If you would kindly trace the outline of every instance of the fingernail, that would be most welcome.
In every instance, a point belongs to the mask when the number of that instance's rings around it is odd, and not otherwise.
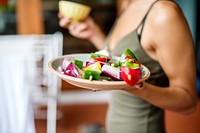
[[[142,82],[139,86],[139,87],[143,87],[143,83]]]
[[[137,83],[139,84],[135,84],[137,85],[135,86],[138,90],[143,89],[143,83]]]

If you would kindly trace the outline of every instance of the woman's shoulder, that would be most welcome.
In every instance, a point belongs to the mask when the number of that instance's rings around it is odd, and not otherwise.
[[[149,13],[147,21],[146,32],[149,40],[147,41],[152,42],[154,42],[150,44],[152,44],[154,48],[158,48],[159,46],[163,46],[163,42],[167,40],[172,44],[170,45],[176,45],[170,42],[172,42],[177,39],[180,40],[180,34],[186,38],[190,34],[188,25],[183,13],[177,4],[171,1],[167,0],[160,0],[155,4]],[[186,31],[188,32],[183,34],[182,33]],[[165,46],[170,46],[169,44]]]
[[[167,0],[161,0],[157,2],[156,3],[152,9],[151,13],[150,14],[151,19],[150,19],[153,25],[154,23],[157,27],[158,26],[162,24],[164,25],[165,24],[171,23],[177,21],[184,19],[185,19],[183,13],[180,8],[175,2]]]

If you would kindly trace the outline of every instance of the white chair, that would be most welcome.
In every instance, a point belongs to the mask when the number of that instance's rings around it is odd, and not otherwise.
[[[54,33],[56,34],[42,35],[6,35],[0,36],[0,133],[35,133],[34,116],[33,111],[33,107],[38,104],[42,103],[47,104],[47,132],[50,133],[50,132],[55,133],[56,129],[56,118],[57,96],[57,92],[60,88],[61,84],[61,80],[49,72],[47,64],[49,60],[58,56],[62,55],[63,37],[61,33]],[[47,91],[42,90],[42,86],[47,86]]]

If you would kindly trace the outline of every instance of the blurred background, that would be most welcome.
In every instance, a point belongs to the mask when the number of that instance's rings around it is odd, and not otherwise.
[[[61,133],[105,133],[105,120],[106,112],[109,100],[109,92],[94,92],[73,86],[59,79],[50,73],[47,65],[49,60],[57,57],[61,55],[76,53],[89,53],[96,50],[95,47],[86,40],[78,39],[71,36],[66,29],[62,29],[58,24],[59,21],[57,16],[58,12],[58,0],[0,0],[0,76],[0,133]],[[108,33],[120,9],[121,4],[123,0],[70,0],[90,5],[92,9],[91,15],[102,28],[105,33]],[[200,58],[199,11],[199,1],[195,0],[175,0],[182,9],[186,17],[192,32],[195,48],[197,71],[197,90],[200,96]],[[166,111],[166,124],[168,133],[200,133],[200,104],[199,102],[197,110],[194,114],[187,116],[182,116]]]

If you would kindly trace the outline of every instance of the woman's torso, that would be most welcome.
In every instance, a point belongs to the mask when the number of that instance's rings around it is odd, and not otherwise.
[[[125,10],[117,20],[109,34],[106,41],[106,48],[107,46],[109,51],[110,49],[111,54],[117,56],[121,56],[121,55],[126,48],[128,48],[132,50],[136,56],[138,60],[150,70],[151,74],[150,78],[146,81],[159,86],[168,86],[168,80],[160,65],[154,58],[154,52],[151,48],[151,47],[150,43],[145,43],[148,42],[148,37],[143,36],[142,40],[141,41],[138,35],[138,34],[141,30],[142,25],[141,23],[144,18],[145,15],[149,15],[146,13],[149,12],[153,2],[149,1],[151,2],[143,4],[145,3],[139,2],[140,6],[130,5],[130,7]],[[145,28],[145,23],[143,24],[144,28]]]
[[[109,107],[108,115],[107,120],[107,129],[108,133],[165,133],[164,124],[164,114],[162,109],[158,108],[143,100],[138,97],[128,93],[129,92],[115,90],[111,92],[111,99]],[[152,58],[152,52],[147,44],[140,43],[141,41],[138,35],[138,31],[140,30],[140,24],[152,3],[148,3],[148,4],[141,6],[141,8],[133,6],[122,13],[120,17],[117,20],[106,41],[106,47],[110,50],[111,54],[116,56],[120,56],[126,48],[131,49],[134,53],[139,61],[149,69],[151,73],[150,78],[146,82],[159,86],[168,86],[168,80],[165,74],[160,65],[156,60]],[[139,15],[137,12],[139,9],[143,10]],[[145,37],[144,41],[149,39]],[[139,27],[137,32],[138,25]]]

